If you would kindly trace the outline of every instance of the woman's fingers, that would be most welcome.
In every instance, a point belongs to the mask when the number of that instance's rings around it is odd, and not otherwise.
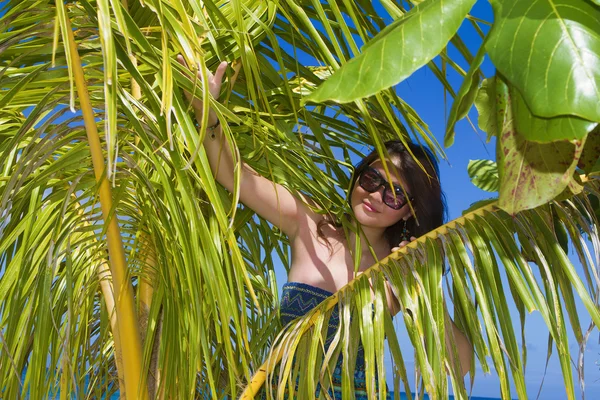
[[[225,60],[218,65],[214,75],[211,71],[207,71],[208,90],[212,97],[216,99],[219,97],[223,79],[228,63]],[[184,93],[188,99],[192,102],[192,105],[196,111],[198,118],[198,113],[203,109],[201,99],[195,98],[189,92],[184,90]],[[176,59],[180,64],[186,68],[189,77],[191,78],[190,70],[183,56],[181,55],[177,55]],[[209,115],[209,124],[213,126],[217,118],[213,110],[210,110]],[[200,66],[198,66],[198,71],[197,75],[198,79],[202,80],[202,75],[200,71]]]
[[[181,65],[185,67],[189,70],[189,68],[183,56],[181,55],[177,55],[176,59]]]
[[[223,79],[224,74],[228,65],[226,61],[220,63],[216,70],[214,76],[210,71],[208,75],[209,81],[208,79],[209,85],[209,90],[212,96],[216,99],[219,97]]]
[[[208,77],[209,86],[217,86],[220,88],[223,78],[225,72],[228,64],[225,60],[219,64],[214,74],[210,70],[206,72]],[[182,55],[177,55],[176,59],[178,62],[189,70],[187,63]],[[198,64],[198,71],[197,75],[200,80],[202,80],[202,75],[200,71],[200,67]]]
[[[176,59],[180,64],[186,68],[186,71],[184,72],[188,77],[189,78],[190,77],[189,70],[189,69],[185,60],[182,55],[178,55],[176,58]],[[184,90],[184,93],[188,100],[192,101],[192,97],[191,93],[186,90]]]
[[[403,247],[409,244],[413,241],[416,240],[416,237],[412,236],[409,241],[406,240],[399,243],[398,247],[393,247],[391,251],[394,252],[399,250]]]
[[[227,67],[228,63],[224,61],[220,63],[215,72],[213,80],[220,85],[222,84],[223,77]]]
[[[396,247],[392,248],[392,252],[398,251],[399,250],[403,247],[410,243],[411,242],[406,241],[402,241],[398,246],[399,247]]]

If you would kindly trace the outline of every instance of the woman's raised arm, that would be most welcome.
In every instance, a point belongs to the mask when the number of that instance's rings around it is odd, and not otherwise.
[[[241,161],[240,199],[242,203],[273,224],[292,239],[297,233],[300,218],[313,213],[302,201],[296,198],[283,186],[273,182],[257,173],[245,163]],[[233,160],[232,152],[223,134],[222,127],[214,111],[210,108],[208,119],[208,131],[203,142],[215,179],[229,191],[233,191],[235,171],[236,166]],[[213,98],[218,98],[223,79],[227,66],[227,62],[222,62],[217,68],[214,74],[208,72],[208,81],[209,91]],[[197,121],[201,122],[203,115],[203,103],[186,91],[186,96],[192,103]],[[181,55],[176,58],[182,65],[187,66]]]

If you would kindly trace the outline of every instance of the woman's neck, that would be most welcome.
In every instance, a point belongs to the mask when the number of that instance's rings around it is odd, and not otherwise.
[[[363,254],[367,253],[367,249],[371,246],[374,250],[376,254],[388,253],[390,249],[385,236],[385,229],[377,228],[361,227],[360,236],[361,243],[361,247]],[[356,239],[356,234],[352,234],[350,243],[353,249],[355,247]]]

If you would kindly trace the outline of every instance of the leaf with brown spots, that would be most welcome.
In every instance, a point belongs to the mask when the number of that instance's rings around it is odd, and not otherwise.
[[[600,158],[600,126],[596,126],[594,130],[588,134],[585,146],[581,157],[578,164],[578,168],[582,169],[586,174],[599,171],[600,170],[600,166],[598,162]]]
[[[584,147],[585,137],[581,140],[566,140],[547,143],[540,143],[526,140],[524,135],[519,131],[513,110],[514,99],[507,96],[509,107],[500,109],[507,114],[497,117],[498,121],[504,121],[497,143],[497,159],[500,181],[499,206],[510,214],[514,214],[522,210],[530,209],[549,202],[561,193],[571,183],[573,173]],[[520,109],[519,118],[525,118],[536,119],[532,114],[523,116],[524,110]],[[498,85],[505,85],[501,80],[496,78]]]

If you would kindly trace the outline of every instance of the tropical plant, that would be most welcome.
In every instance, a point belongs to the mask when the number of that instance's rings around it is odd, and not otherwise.
[[[494,25],[468,14],[476,0],[388,2],[304,1],[56,0],[10,0],[2,3],[0,28],[0,389],[3,398],[46,398],[51,395],[101,398],[116,392],[129,398],[223,398],[251,394],[280,361],[277,396],[299,379],[300,398],[307,398],[318,382],[327,387],[329,369],[342,354],[346,372],[351,371],[359,339],[364,344],[369,390],[373,393],[375,373],[384,381],[383,342],[387,338],[394,361],[394,391],[427,391],[433,398],[446,398],[449,378],[456,396],[467,396],[451,349],[446,349],[442,270],[446,269],[456,322],[469,337],[484,371],[496,370],[503,398],[510,398],[510,376],[520,398],[527,398],[524,382],[525,348],[520,348],[507,306],[509,296],[515,302],[523,323],[527,312],[540,311],[559,356],[568,397],[574,398],[573,377],[566,328],[573,329],[582,353],[588,336],[600,322],[597,217],[599,185],[594,176],[598,154],[600,47],[597,31],[600,7],[596,0],[540,1],[493,0]],[[416,140],[444,155],[424,121],[391,87],[426,65],[454,98],[445,144],[453,143],[454,124],[476,104],[481,128],[498,139],[498,167],[482,161],[485,171],[473,166],[473,174],[489,188],[489,176],[496,179],[499,201],[476,206],[462,217],[422,237],[357,278],[314,311],[281,332],[273,255],[289,266],[288,240],[238,202],[237,188],[231,195],[215,183],[202,146],[207,120],[196,126],[180,88],[194,92],[216,109],[235,157],[296,193],[310,194],[322,211],[339,217],[347,212],[344,193],[352,164],[367,143],[382,152],[385,139]],[[383,310],[384,278],[400,300],[422,386],[410,385],[390,315]],[[204,75],[224,59],[232,64],[218,102],[174,60],[179,53]],[[325,352],[322,345],[332,308],[338,304],[342,319],[334,344]],[[474,57],[456,31],[464,22],[481,34],[482,45]],[[568,240],[584,268],[582,280],[557,239]],[[583,333],[574,298],[581,299],[593,322]],[[482,83],[481,62],[487,53],[499,72]],[[456,93],[445,76],[451,68],[465,77]],[[447,46],[455,47],[470,67],[466,72],[448,55]],[[350,396],[350,381],[346,375],[343,391]]]

